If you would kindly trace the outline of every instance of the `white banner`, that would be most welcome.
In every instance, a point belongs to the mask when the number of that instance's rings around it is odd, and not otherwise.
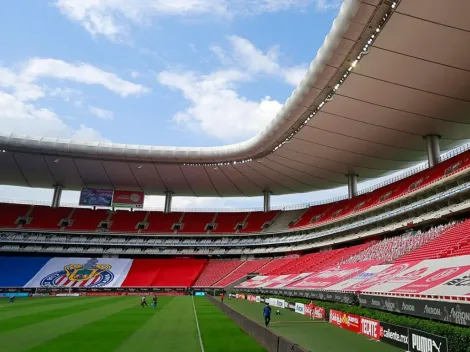
[[[302,303],[297,303],[296,301],[295,306],[295,312],[300,314],[304,315],[305,307],[306,306]]]
[[[470,255],[447,258],[383,265],[372,265],[374,262],[364,262],[334,266],[314,274],[281,275],[277,276],[261,276],[245,282],[245,287],[264,288],[278,288],[286,286],[290,289],[327,289],[331,291],[347,291],[369,293],[384,293],[449,296],[470,296]]]
[[[276,275],[261,276],[257,276],[240,284],[235,288],[281,288],[286,286],[291,283],[298,281],[306,277],[311,275],[311,273],[302,273],[300,274]]]
[[[40,287],[119,287],[130,269],[132,261],[131,259],[99,258],[51,258],[42,268],[25,286],[29,288]]]

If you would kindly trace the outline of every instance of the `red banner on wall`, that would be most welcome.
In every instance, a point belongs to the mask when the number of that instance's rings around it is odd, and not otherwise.
[[[354,332],[360,333],[361,329],[361,317],[351,314],[349,314],[334,310],[330,310],[330,315],[329,322],[335,325]]]
[[[115,190],[114,192],[112,205],[113,207],[132,208],[143,208],[144,198],[144,193],[140,191]]]
[[[370,338],[374,340],[380,341],[381,335],[381,327],[380,322],[372,319],[361,317],[361,328],[360,332],[361,334]]]

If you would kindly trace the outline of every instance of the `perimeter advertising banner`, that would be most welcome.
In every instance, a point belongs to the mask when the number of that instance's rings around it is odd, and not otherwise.
[[[115,190],[112,201],[112,207],[133,208],[143,208],[144,200],[144,193],[140,191]]]
[[[79,205],[84,206],[96,206],[111,207],[113,198],[113,190],[109,189],[84,188],[81,192],[79,201]]]
[[[359,304],[365,307],[389,311],[395,313],[411,315],[430,319],[437,320],[470,327],[470,303],[432,300],[418,299],[414,299],[399,297],[391,297],[361,294],[359,297]]]

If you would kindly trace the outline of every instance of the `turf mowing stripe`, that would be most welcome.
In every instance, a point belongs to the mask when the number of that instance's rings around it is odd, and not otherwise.
[[[28,315],[31,316],[35,314],[72,307],[79,305],[88,304],[99,301],[109,300],[109,297],[96,297],[92,298],[74,297],[73,299],[65,300],[58,299],[60,303],[55,304],[51,304],[48,302],[44,302],[47,304],[41,305],[35,305],[31,307],[23,307],[19,304],[12,304],[13,308],[6,311],[1,311],[2,313],[0,316],[0,327],[3,320],[5,320]]]
[[[192,352],[199,351],[199,345],[194,317],[191,311],[191,301],[189,297],[184,297],[176,296],[168,304],[164,304],[162,308],[158,308],[153,316],[141,329],[137,331],[125,341],[122,344],[115,352],[146,352],[150,351],[173,352]]]
[[[20,352],[27,351],[36,346],[38,346],[61,335],[77,330],[83,326],[107,317],[137,304],[135,298],[131,299],[120,297],[113,304],[109,304],[90,310],[81,311],[74,314],[54,319],[31,325],[8,332],[0,332],[0,345],[4,351],[13,352]],[[81,335],[79,338],[86,338]]]
[[[197,335],[194,319],[190,313],[191,303],[188,297],[175,297],[166,304],[164,300],[162,307],[157,309],[150,320],[120,345],[114,352],[137,352],[160,351],[165,352],[169,351],[174,352],[194,352],[199,350]]]
[[[194,296],[191,296],[192,300],[192,302],[194,313],[196,324],[197,329],[199,338],[201,352],[205,352],[202,340],[201,333],[199,325],[198,318],[194,301]]]
[[[45,308],[49,308],[38,312],[36,311],[29,315],[27,315],[27,311],[22,311],[21,316],[16,316],[12,318],[0,321],[0,331],[3,332],[20,328],[29,325],[35,324],[43,321],[50,320],[74,314],[78,312],[89,310],[111,304],[114,302],[108,298],[107,300],[94,300],[88,303],[86,299],[82,299],[74,304],[64,306],[59,309],[50,308],[49,305]]]
[[[225,314],[205,298],[195,298],[195,304],[197,309],[202,338],[206,352],[241,352],[260,352],[267,350],[257,343],[252,337],[247,334],[234,322]]]
[[[27,309],[39,305],[55,304],[76,298],[77,297],[22,297],[20,298],[16,298],[14,304],[8,303],[8,298],[4,298],[4,300],[0,299],[0,311],[3,312],[13,308],[16,310]]]
[[[123,341],[133,334],[136,330],[138,331],[151,319],[156,315],[156,311],[147,307],[142,309],[137,299],[134,306],[121,311],[93,322],[73,331],[59,336],[28,351],[31,352],[79,351],[94,350],[98,350],[101,352],[112,352],[121,345]],[[77,335],[87,337],[82,339],[77,339]],[[132,351],[132,348],[127,351]]]

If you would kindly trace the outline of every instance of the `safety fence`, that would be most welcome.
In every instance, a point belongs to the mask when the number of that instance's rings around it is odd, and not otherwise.
[[[293,342],[283,337],[278,335],[274,332],[257,323],[212,297],[208,295],[208,299],[221,310],[239,326],[244,331],[270,352],[316,352],[314,351],[310,351],[302,348]]]

